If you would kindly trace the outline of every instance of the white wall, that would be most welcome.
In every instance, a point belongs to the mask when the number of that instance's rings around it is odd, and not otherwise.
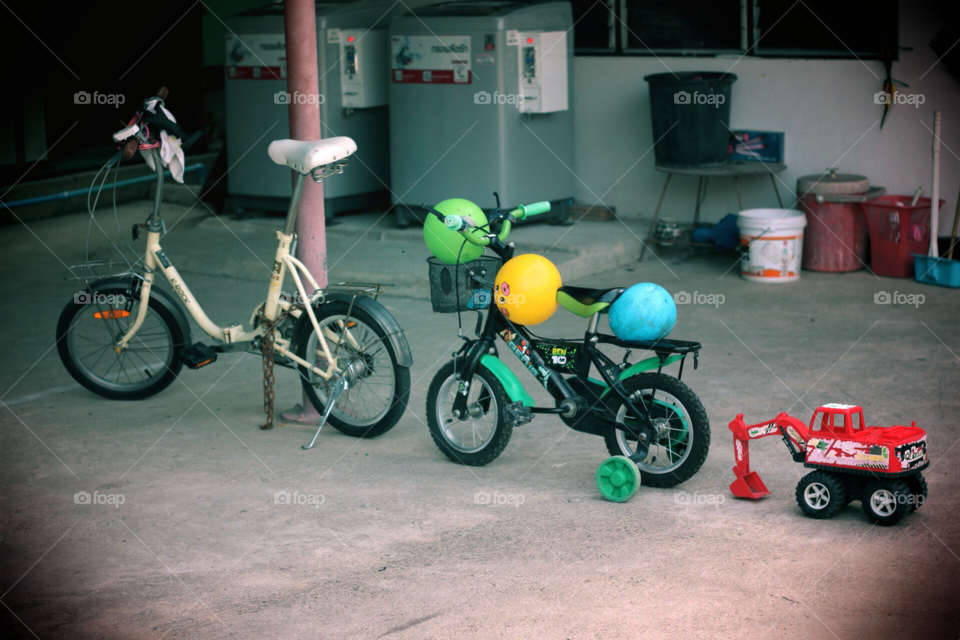
[[[939,66],[928,42],[940,26],[928,2],[901,2],[901,46],[913,46],[915,51],[903,51],[893,68],[893,77],[911,85],[902,92],[923,94],[926,102],[918,108],[905,105],[893,106],[881,131],[878,127],[883,107],[874,103],[874,94],[881,89],[885,69],[880,61],[735,58],[576,57],[574,67],[577,200],[591,205],[599,199],[625,217],[652,215],[666,176],[655,170],[648,87],[643,76],[669,70],[731,71],[739,77],[732,87],[731,128],[786,131],[786,171],[778,174],[783,183],[777,182],[786,207],[794,202],[797,177],[821,172],[828,167],[839,166],[842,171],[866,175],[873,184],[886,187],[888,193],[909,194],[922,184],[927,197],[931,189],[931,145],[932,113],[936,108],[943,112],[940,197],[946,201],[940,216],[940,234],[949,235],[960,185],[960,83]],[[679,221],[692,220],[697,178],[674,176],[660,216]],[[713,179],[702,209],[702,220],[714,221],[738,208],[733,179]],[[768,176],[741,179],[745,208],[778,206]]]

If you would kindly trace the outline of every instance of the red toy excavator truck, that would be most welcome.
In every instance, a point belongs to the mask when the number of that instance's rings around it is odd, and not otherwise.
[[[841,404],[825,404],[815,411],[808,427],[803,422],[783,412],[771,421],[746,426],[741,413],[729,425],[734,437],[736,465],[733,469],[737,479],[729,486],[735,497],[758,499],[769,493],[757,473],[749,468],[749,441],[779,434],[795,460],[814,470],[801,479],[796,490],[797,503],[807,516],[818,519],[830,518],[851,501],[860,500],[868,518],[881,525],[893,525],[922,505],[927,496],[927,484],[921,473],[929,464],[926,446],[926,431],[915,426],[864,427],[863,411],[860,406]]]

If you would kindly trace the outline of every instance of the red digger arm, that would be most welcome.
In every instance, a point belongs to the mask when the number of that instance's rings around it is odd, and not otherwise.
[[[805,456],[806,442],[808,438],[808,430],[805,424],[783,411],[772,420],[747,426],[743,419],[743,414],[738,414],[734,420],[729,423],[729,427],[733,434],[736,465],[732,468],[736,478],[730,486],[730,490],[736,497],[754,499],[758,499],[770,493],[756,472],[750,470],[749,459],[749,441],[775,435],[781,437],[795,461],[804,462]]]

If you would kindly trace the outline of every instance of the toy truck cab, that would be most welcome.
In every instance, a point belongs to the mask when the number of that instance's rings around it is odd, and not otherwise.
[[[913,424],[909,426],[898,425],[891,427],[865,426],[862,407],[856,405],[836,404],[827,404],[817,408],[811,419],[806,444],[805,467],[870,475],[879,473],[892,477],[911,475],[923,469],[928,463],[925,432]]]
[[[856,405],[836,404],[827,404],[817,408],[811,419],[809,427],[810,432],[828,432],[839,437],[853,437],[856,433],[864,431],[864,421],[862,408]]]

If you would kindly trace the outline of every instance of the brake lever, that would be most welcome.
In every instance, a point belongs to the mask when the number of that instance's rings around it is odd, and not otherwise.
[[[433,207],[425,203],[421,203],[420,208],[436,216],[442,222],[445,220],[446,216],[440,212]]]
[[[134,123],[113,134],[113,140],[118,144],[125,144],[126,141],[140,132],[140,126]]]

